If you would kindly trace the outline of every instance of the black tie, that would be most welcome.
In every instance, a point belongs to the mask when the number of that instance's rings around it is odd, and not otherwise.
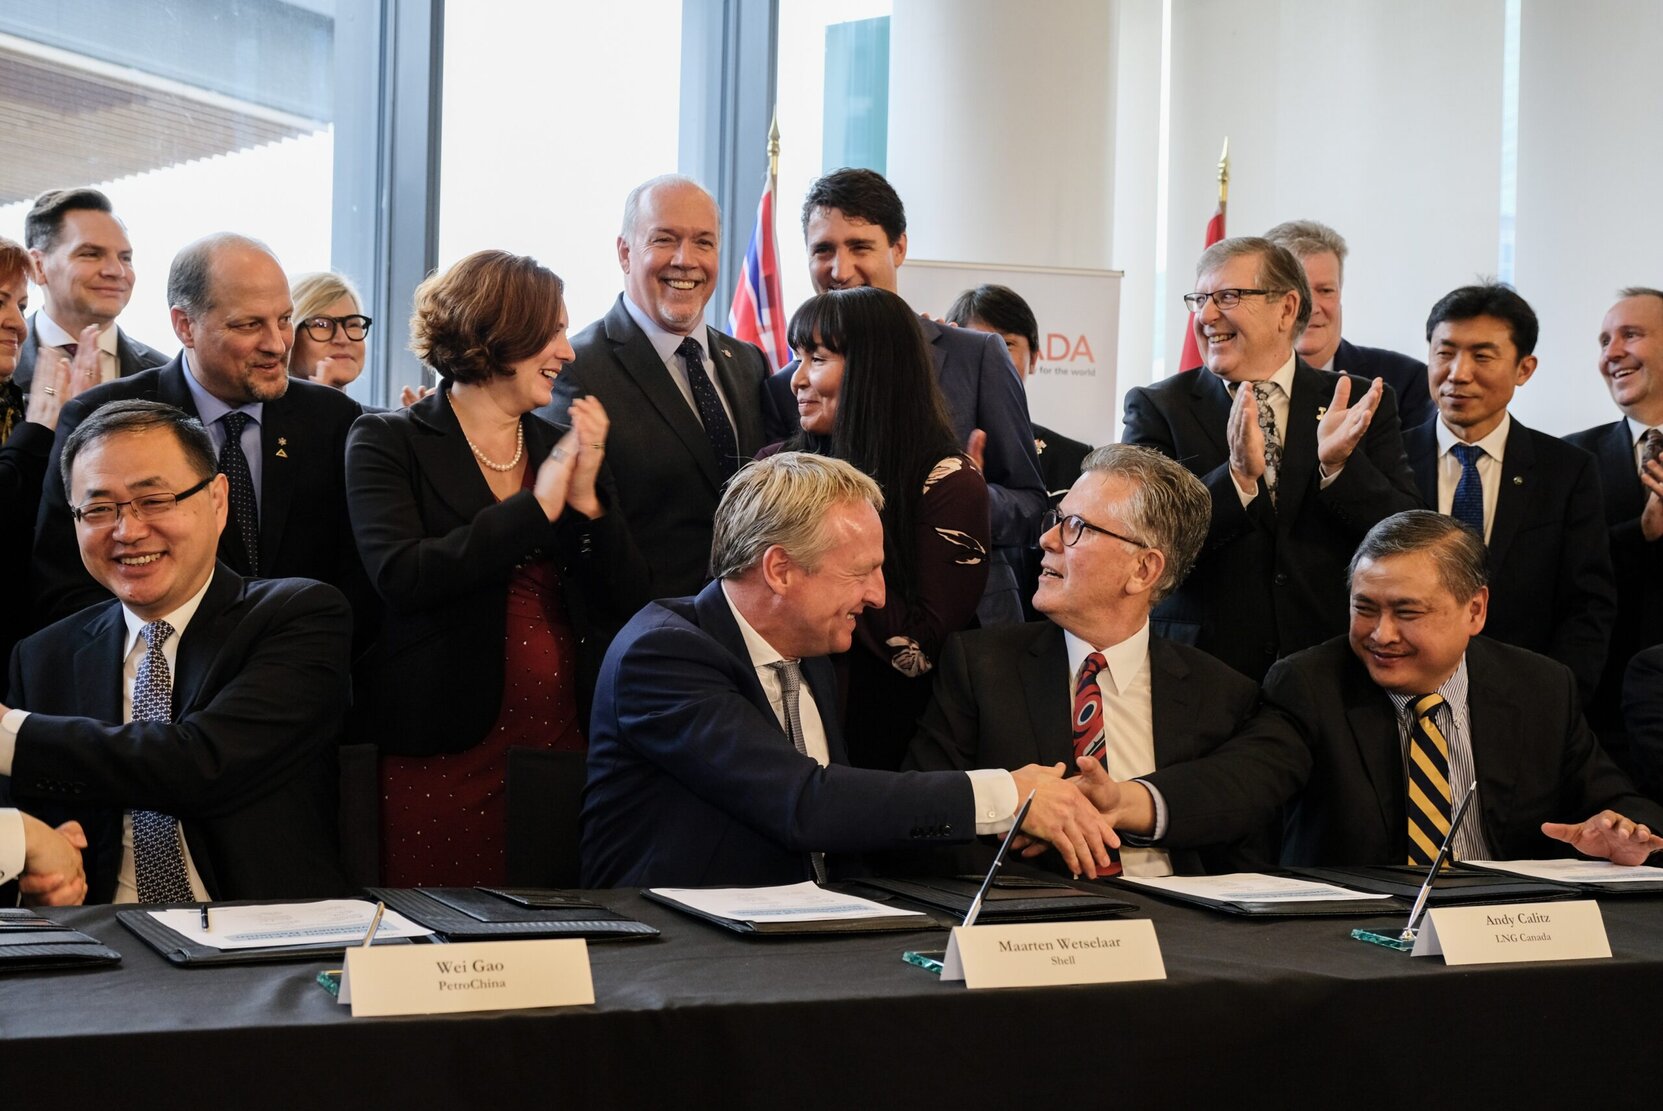
[[[694,338],[688,337],[678,346],[677,353],[683,360],[698,414],[711,445],[719,475],[723,482],[732,477],[738,467],[738,450],[734,433],[715,387],[704,369],[702,349]]]
[[[229,485],[229,509],[240,545],[243,560],[236,570],[247,576],[259,576],[259,521],[257,501],[247,460],[240,443],[242,432],[251,419],[246,413],[232,411],[220,418],[226,433],[218,461],[218,469],[227,476]]]

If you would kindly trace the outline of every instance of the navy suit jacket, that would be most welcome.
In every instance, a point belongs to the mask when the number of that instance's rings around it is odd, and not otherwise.
[[[920,326],[930,350],[955,435],[962,446],[975,428],[987,433],[983,472],[989,491],[992,541],[997,548],[1023,547],[1033,543],[1036,525],[1049,503],[1035,447],[1024,388],[1000,336],[947,326],[920,317]],[[785,440],[796,434],[800,427],[790,381],[798,363],[794,361],[768,380],[765,403],[769,441]]]
[[[1392,350],[1356,345],[1342,338],[1336,350],[1332,368],[1335,372],[1347,374],[1369,380],[1379,377],[1395,392],[1400,423],[1403,429],[1413,428],[1435,416],[1437,411],[1429,392],[1427,365],[1422,361]]]
[[[1603,733],[1621,729],[1621,704],[1624,670],[1636,653],[1663,642],[1663,541],[1646,541],[1639,520],[1647,495],[1638,478],[1634,449],[1627,422],[1621,420],[1564,437],[1567,442],[1592,454],[1597,465],[1617,594],[1617,613],[1599,689],[1588,709],[1590,721]]]
[[[1653,800],[1663,801],[1663,643],[1637,652],[1627,667],[1622,706],[1627,735],[1638,782]]]
[[[1527,427],[1514,416],[1505,446],[1500,488],[1488,545],[1491,589],[1485,635],[1553,658],[1572,670],[1584,702],[1593,696],[1606,656],[1616,609],[1616,596],[1596,465],[1587,452]],[[1438,508],[1438,446],[1435,419],[1405,433],[1405,441],[1422,499],[1429,508]]]
[[[120,378],[126,378],[151,368],[165,365],[169,360],[167,355],[130,337],[117,325],[117,356]],[[39,354],[39,342],[35,325],[38,314],[30,314],[27,335],[21,347],[18,364],[12,378],[20,388],[27,392],[33,377]]]
[[[708,436],[655,349],[627,311],[621,294],[606,315],[573,337],[575,356],[555,381],[553,401],[536,414],[567,428],[571,399],[588,395],[600,400],[610,419],[606,458],[617,490],[617,503],[651,575],[649,596],[676,596],[696,593],[707,580],[712,526],[722,484]],[[765,443],[759,393],[769,365],[759,348],[707,327],[707,346],[732,414],[740,464],[750,461]]]
[[[349,695],[349,608],[339,592],[321,583],[298,580],[244,580],[220,563],[198,610],[180,637],[173,687],[173,723],[121,723],[125,625],[121,606],[113,601],[65,619],[25,640],[12,660],[7,705],[30,711],[18,735],[10,781],[0,780],[25,809],[51,824],[80,820],[90,843],[83,855],[90,903],[113,899],[121,860],[123,812],[134,808],[160,810],[179,819],[194,862],[212,898],[261,899],[335,895],[349,891],[338,860],[336,751]]]
[[[373,632],[379,605],[365,575],[353,541],[346,508],[345,447],[348,430],[363,410],[342,391],[290,378],[284,397],[264,404],[261,426],[260,571],[264,577],[305,577],[327,582],[344,592],[352,604],[360,643]],[[92,410],[113,400],[142,399],[164,402],[197,416],[180,357],[165,366],[94,387],[62,407],[37,522],[32,572],[38,621],[45,623],[111,597],[87,572],[81,561],[58,461],[67,439]],[[220,558],[240,549],[234,528],[222,532]]]
[[[1258,686],[1199,649],[1151,636],[1149,650],[1156,771],[1143,777],[1163,794],[1169,818],[1165,837],[1153,846],[1167,850],[1178,874],[1264,869],[1274,864],[1279,846],[1281,807],[1303,785],[1310,758],[1296,731],[1279,717],[1260,712]],[[937,670],[932,702],[922,718],[904,767],[931,770],[1074,764],[1069,663],[1063,629],[1049,621],[959,633],[948,640]],[[972,848],[952,866],[958,873],[991,864],[991,849],[974,860]]]
[[[719,582],[711,582],[696,597],[655,601],[635,616],[615,640],[603,664],[589,738],[588,773],[582,812],[582,874],[584,887],[638,886],[773,885],[813,879],[808,852],[853,853],[972,839],[975,835],[973,792],[967,776],[956,772],[888,772],[850,767],[836,715],[836,681],[827,658],[803,659],[802,671],[825,726],[831,763],[825,767],[797,752],[769,703]]]
[[[1580,713],[1574,677],[1560,664],[1525,650],[1477,636],[1467,645],[1469,725],[1482,812],[1467,819],[1480,821],[1490,849],[1498,860],[1575,855],[1570,846],[1540,833],[1542,821],[1579,823],[1608,807],[1657,831],[1663,821],[1663,807],[1637,794],[1631,782],[1604,753]],[[1375,685],[1343,636],[1276,663],[1265,683],[1265,700],[1297,725],[1311,749],[1313,771],[1290,817],[1282,861],[1295,867],[1401,864],[1407,859],[1406,774],[1396,714],[1388,695]]]
[[[1134,388],[1126,395],[1123,441],[1155,447],[1201,477],[1212,495],[1213,510],[1206,543],[1194,569],[1177,591],[1158,606],[1153,615],[1156,633],[1205,649],[1257,681],[1276,658],[1317,643],[1344,630],[1347,623],[1346,569],[1357,544],[1372,526],[1391,514],[1421,505],[1404,451],[1393,394],[1386,390],[1364,437],[1333,483],[1321,488],[1316,439],[1318,416],[1329,403],[1340,376],[1297,363],[1283,442],[1278,505],[1272,506],[1261,481],[1259,495],[1244,509],[1228,466],[1227,422],[1232,402],[1224,381],[1204,368],[1180,373],[1147,387]],[[1369,383],[1352,378],[1352,399],[1360,397]]]

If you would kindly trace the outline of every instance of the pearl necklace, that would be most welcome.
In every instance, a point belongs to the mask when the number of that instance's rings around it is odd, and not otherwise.
[[[517,423],[517,437],[515,454],[509,462],[501,464],[492,461],[467,435],[464,430],[464,438],[476,458],[483,466],[497,472],[508,472],[518,465],[523,457],[525,444],[524,427],[523,423]]]

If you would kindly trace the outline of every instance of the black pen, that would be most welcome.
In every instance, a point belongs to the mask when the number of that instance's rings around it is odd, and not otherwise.
[[[200,906],[200,926],[203,932],[211,932],[211,927],[208,904],[205,903]]]
[[[974,898],[962,923],[966,927],[973,926],[979,916],[984,899],[992,886],[1012,843],[1028,813],[1038,788],[1031,791],[1015,815],[1010,829],[1007,833],[979,891]]]
[[[1426,905],[1435,880],[1452,848],[1455,837],[1476,794],[1476,780],[1474,780],[1453,815],[1449,829],[1413,905],[1407,925],[1401,933],[1399,940],[1406,943],[1415,941],[1418,933],[1420,919]]]

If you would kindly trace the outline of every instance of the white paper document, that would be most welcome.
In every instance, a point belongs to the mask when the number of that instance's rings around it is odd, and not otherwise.
[[[1497,861],[1467,860],[1463,863],[1486,869],[1545,881],[1576,884],[1608,884],[1613,885],[1638,882],[1663,882],[1663,870],[1647,867],[1618,865],[1605,860],[1575,858],[1569,859]]]
[[[202,929],[200,908],[162,910],[149,912],[154,919],[193,943],[222,950],[268,948],[308,944],[361,943],[375,912],[376,904],[356,899],[336,899],[302,903],[209,907],[210,929]],[[432,932],[390,909],[385,910],[376,934],[376,940],[432,936]]]
[[[1388,900],[1390,895],[1360,892],[1330,884],[1294,878],[1273,876],[1260,873],[1239,873],[1215,876],[1122,877],[1122,882],[1187,896],[1232,903],[1260,903],[1369,900]]]
[[[701,889],[655,888],[652,893],[673,900],[703,914],[745,922],[807,922],[891,918],[910,916],[926,918],[923,914],[824,889],[811,881],[793,885],[753,888]]]

